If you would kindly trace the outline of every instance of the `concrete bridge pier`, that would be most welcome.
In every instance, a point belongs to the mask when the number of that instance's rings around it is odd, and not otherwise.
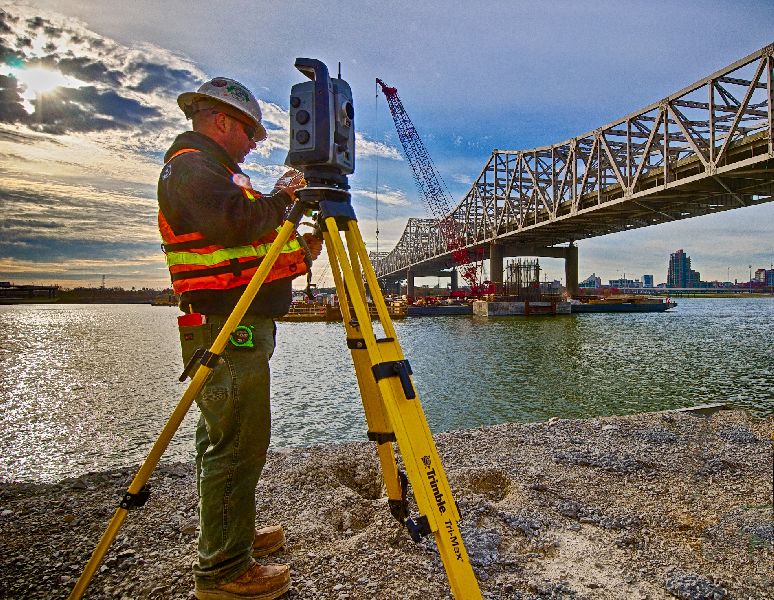
[[[494,285],[495,294],[502,294],[504,290],[503,280],[504,270],[504,250],[503,245],[494,241],[490,243],[490,280]]]
[[[407,280],[407,295],[410,299],[415,297],[415,277],[414,272],[409,269],[406,274]]]
[[[451,270],[451,291],[454,292],[458,291],[459,288],[458,275],[456,268]]]
[[[578,294],[578,248],[571,242],[566,251],[565,260],[565,272],[566,288],[570,297],[576,297]]]

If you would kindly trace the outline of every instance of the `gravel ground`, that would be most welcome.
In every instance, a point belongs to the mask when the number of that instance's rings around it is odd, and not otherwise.
[[[774,535],[772,519],[772,419],[755,419],[740,411],[721,411],[709,416],[675,412],[580,420],[553,419],[541,424],[510,424],[438,435],[436,441],[463,517],[462,532],[485,598],[532,599],[774,599]],[[416,545],[389,514],[372,443],[353,444],[271,452],[256,498],[260,519],[284,523],[289,543],[273,560],[290,563],[293,585],[286,597],[304,599],[451,599],[444,570],[431,537]],[[89,474],[52,484],[0,484],[0,598],[66,598],[137,468]],[[86,598],[192,599],[190,567],[195,557],[197,526],[195,485],[192,464],[162,464],[152,478],[153,494],[144,508],[132,511],[88,590]]]

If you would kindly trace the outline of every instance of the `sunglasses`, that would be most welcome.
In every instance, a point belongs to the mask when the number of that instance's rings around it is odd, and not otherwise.
[[[247,137],[250,141],[257,142],[256,138],[257,132],[256,128],[252,126],[245,123],[239,119],[227,113],[220,111],[212,110],[212,114],[223,114],[238,122]]]
[[[250,141],[256,141],[255,137],[256,137],[257,132],[255,127],[251,126],[239,121],[240,124],[245,134]]]

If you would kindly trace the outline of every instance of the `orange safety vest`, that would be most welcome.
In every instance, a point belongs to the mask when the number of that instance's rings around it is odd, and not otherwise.
[[[227,247],[209,242],[200,231],[176,235],[160,209],[158,223],[174,292],[179,295],[193,290],[225,290],[247,285],[276,237],[280,227],[244,246]],[[284,245],[278,258],[266,278],[265,282],[306,273],[308,267],[304,259],[304,251],[294,233],[292,238]],[[262,195],[251,188],[241,187],[246,200],[255,202]],[[179,155],[200,150],[187,148],[179,150],[169,158],[167,165]],[[234,171],[223,165],[233,176]]]

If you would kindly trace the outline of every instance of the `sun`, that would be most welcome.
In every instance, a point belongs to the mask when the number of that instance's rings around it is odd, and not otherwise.
[[[81,87],[84,83],[72,77],[65,75],[58,71],[37,67],[26,68],[11,66],[4,74],[15,78],[19,84],[23,106],[30,115],[35,111],[33,102],[40,99],[46,94],[53,92],[57,87]]]
[[[72,87],[76,80],[57,71],[36,67],[26,69],[22,68],[11,70],[11,74],[33,94],[41,94],[49,92],[57,87],[64,86]]]

